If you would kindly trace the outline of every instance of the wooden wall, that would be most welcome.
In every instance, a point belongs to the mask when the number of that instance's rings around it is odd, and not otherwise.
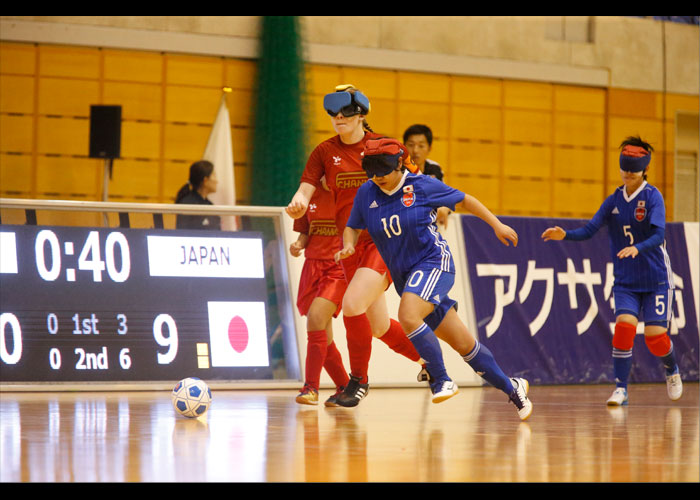
[[[333,134],[329,119],[321,105],[322,96],[339,83],[353,83],[370,97],[373,109],[367,119],[375,131],[401,138],[405,128],[414,123],[429,124],[435,136],[431,158],[442,164],[448,184],[475,195],[498,215],[590,217],[619,182],[618,145],[625,136],[639,134],[655,147],[649,178],[665,195],[668,214],[672,214],[675,111],[698,111],[698,96],[498,79],[312,64],[308,65],[309,148]],[[121,158],[115,161],[109,189],[110,201],[171,203],[179,187],[187,180],[188,166],[202,155],[225,85],[234,90],[226,96],[232,122],[237,200],[244,205],[250,202],[249,146],[253,136],[253,109],[256,65],[254,60],[139,51],[7,42],[0,43],[0,197],[94,200],[102,199],[103,160],[88,158],[90,104],[122,105],[123,113]]]

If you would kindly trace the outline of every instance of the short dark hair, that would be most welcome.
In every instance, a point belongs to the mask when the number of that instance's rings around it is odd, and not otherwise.
[[[623,140],[619,147],[620,149],[624,149],[624,147],[628,145],[641,147],[650,153],[654,151],[654,148],[648,143],[644,141],[638,136],[629,136]]]
[[[403,139],[404,145],[410,136],[417,135],[424,135],[429,145],[432,145],[433,137],[432,131],[428,126],[421,124],[414,124],[406,129],[403,135]]]

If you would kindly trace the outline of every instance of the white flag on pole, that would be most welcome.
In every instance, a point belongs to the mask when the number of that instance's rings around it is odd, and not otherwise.
[[[235,191],[233,147],[232,146],[230,118],[224,94],[220,106],[202,158],[214,164],[214,171],[218,180],[217,191],[208,197],[214,205],[235,205],[236,201]],[[237,224],[235,216],[223,216],[222,221],[222,229],[232,231],[237,230]]]

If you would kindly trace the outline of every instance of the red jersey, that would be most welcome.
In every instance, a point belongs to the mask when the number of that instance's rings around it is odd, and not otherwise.
[[[366,174],[362,168],[362,158],[366,140],[381,138],[386,136],[372,132],[366,132],[362,140],[354,144],[344,144],[337,135],[322,142],[312,151],[300,181],[315,185],[318,190],[322,189],[320,179],[325,175],[326,181],[334,196],[336,209],[335,223],[341,237],[351,211],[355,195],[360,186],[368,180]],[[406,154],[405,166],[414,173],[419,170]],[[362,231],[358,241],[370,238],[366,231]]]
[[[332,193],[319,186],[311,199],[305,216],[294,220],[294,231],[309,235],[309,240],[305,248],[304,253],[306,259],[328,259],[333,260],[336,252],[342,249],[342,242],[335,224],[335,209]]]

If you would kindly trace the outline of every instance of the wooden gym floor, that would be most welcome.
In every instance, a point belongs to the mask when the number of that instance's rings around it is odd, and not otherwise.
[[[302,406],[294,403],[295,390],[213,390],[213,405],[205,416],[192,421],[174,414],[168,392],[37,392],[0,394],[0,481],[6,482],[143,482],[468,482],[491,483],[514,482],[551,483],[653,482],[675,483],[700,481],[698,383],[686,383],[683,398],[675,403],[667,399],[665,384],[631,385],[628,407],[608,408],[604,403],[612,391],[612,386],[533,386],[529,392],[535,409],[529,421],[520,422],[513,406],[496,388],[464,387],[456,397],[437,405],[431,403],[428,388],[387,389],[373,388],[357,408],[325,408],[321,403],[332,391],[322,389],[319,407]]]

